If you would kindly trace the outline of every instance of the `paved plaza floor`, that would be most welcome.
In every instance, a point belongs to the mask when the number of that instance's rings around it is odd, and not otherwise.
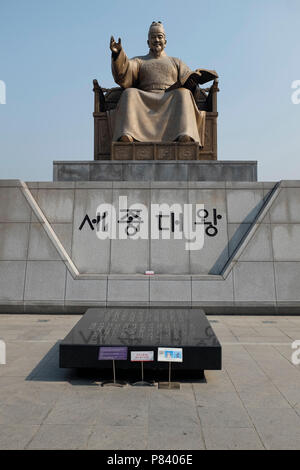
[[[58,343],[80,319],[79,315],[12,315],[0,314],[0,336],[7,344],[7,364],[0,366],[0,449],[173,449],[300,449],[300,366],[293,365],[291,361],[292,350],[291,345],[294,340],[300,340],[300,317],[270,316],[208,316],[213,328],[223,346],[223,371],[206,371],[206,381],[182,382],[180,390],[162,390],[155,387],[141,388],[128,385],[123,388],[101,387],[95,383],[95,377],[81,377],[75,371],[58,368]]]

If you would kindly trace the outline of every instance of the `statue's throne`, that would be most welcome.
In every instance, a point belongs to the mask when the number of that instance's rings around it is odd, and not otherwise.
[[[109,112],[115,109],[122,93],[123,89],[119,87],[115,87],[110,89],[100,87],[97,80],[93,80],[94,102],[94,160],[111,160],[116,153],[112,150],[112,129],[110,116]],[[199,86],[195,89],[194,96],[198,109],[206,111],[205,145],[203,149],[199,150],[197,149],[194,158],[202,160],[217,160],[217,116],[218,118],[217,105],[218,79],[216,79],[210,88],[200,88]],[[175,146],[172,151],[174,155],[178,155],[174,148],[177,146],[186,146],[191,144],[186,144],[170,143],[169,147]],[[117,143],[118,146],[139,145],[150,145],[145,143],[127,144]],[[157,158],[164,159],[164,157],[155,157],[159,152],[153,151],[149,153],[155,156],[150,158]],[[143,151],[146,160],[148,152]],[[132,153],[134,159],[135,152]],[[165,147],[169,144],[163,144]]]

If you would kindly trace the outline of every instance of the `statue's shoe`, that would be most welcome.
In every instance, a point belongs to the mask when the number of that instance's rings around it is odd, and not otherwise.
[[[186,135],[180,135],[178,138],[178,142],[185,143],[194,141],[193,140],[190,136]]]
[[[133,138],[131,135],[126,134],[122,136],[119,139],[119,141],[124,142],[133,142],[134,139]]]

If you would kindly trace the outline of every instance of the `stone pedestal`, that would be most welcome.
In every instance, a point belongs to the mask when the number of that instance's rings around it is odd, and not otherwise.
[[[115,150],[118,158],[110,161],[53,161],[53,181],[113,181],[117,182],[122,181],[209,181],[224,182],[228,181],[243,182],[257,182],[257,161],[230,161],[186,160],[183,158],[185,154],[181,154],[181,150],[175,147],[168,147],[168,151],[177,152],[177,155],[182,156],[181,161],[176,160],[140,159],[141,156],[152,155],[157,158],[164,151],[164,147],[159,144],[151,147],[144,144],[142,146],[130,147],[132,160],[121,160],[126,155],[122,153],[123,147],[127,153],[129,148],[119,143]],[[194,150],[193,148],[194,144],[187,144],[182,146],[193,155]]]
[[[106,182],[24,182],[17,180],[0,180],[0,313],[83,313],[90,307],[135,308],[203,308],[206,313],[253,314],[300,314],[300,253],[299,249],[300,229],[300,181],[262,182]],[[126,195],[129,207],[144,204],[150,211],[153,204],[179,204],[184,212],[184,204],[192,204],[191,227],[199,220],[195,205],[203,203],[208,214],[203,249],[187,250],[186,243],[189,237],[182,233],[182,239],[175,238],[175,232],[168,238],[151,239],[151,228],[158,220],[149,223],[148,237],[141,239],[98,239],[95,227],[99,204],[111,203],[119,215],[119,198]],[[171,225],[171,206],[169,216],[163,219],[163,229]],[[145,275],[146,271],[154,271],[154,275]],[[141,214],[143,220],[148,220],[147,215]],[[211,224],[218,230],[211,232]]]

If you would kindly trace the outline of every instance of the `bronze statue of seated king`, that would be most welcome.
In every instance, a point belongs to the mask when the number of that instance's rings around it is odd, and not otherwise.
[[[166,143],[177,142],[181,144],[192,142],[198,145],[200,159],[216,159],[216,121],[217,117],[216,100],[216,93],[218,89],[218,77],[215,71],[210,71],[203,69],[192,70],[178,58],[170,57],[165,53],[166,39],[164,28],[161,22],[153,22],[149,28],[148,39],[149,53],[144,56],[139,56],[129,60],[123,49],[120,37],[117,43],[111,36],[110,47],[112,54],[112,72],[115,82],[121,87],[108,90],[99,87],[98,82],[94,79],[95,103],[95,159],[110,159],[110,142],[123,142]],[[213,80],[212,88],[203,90],[198,86]]]

